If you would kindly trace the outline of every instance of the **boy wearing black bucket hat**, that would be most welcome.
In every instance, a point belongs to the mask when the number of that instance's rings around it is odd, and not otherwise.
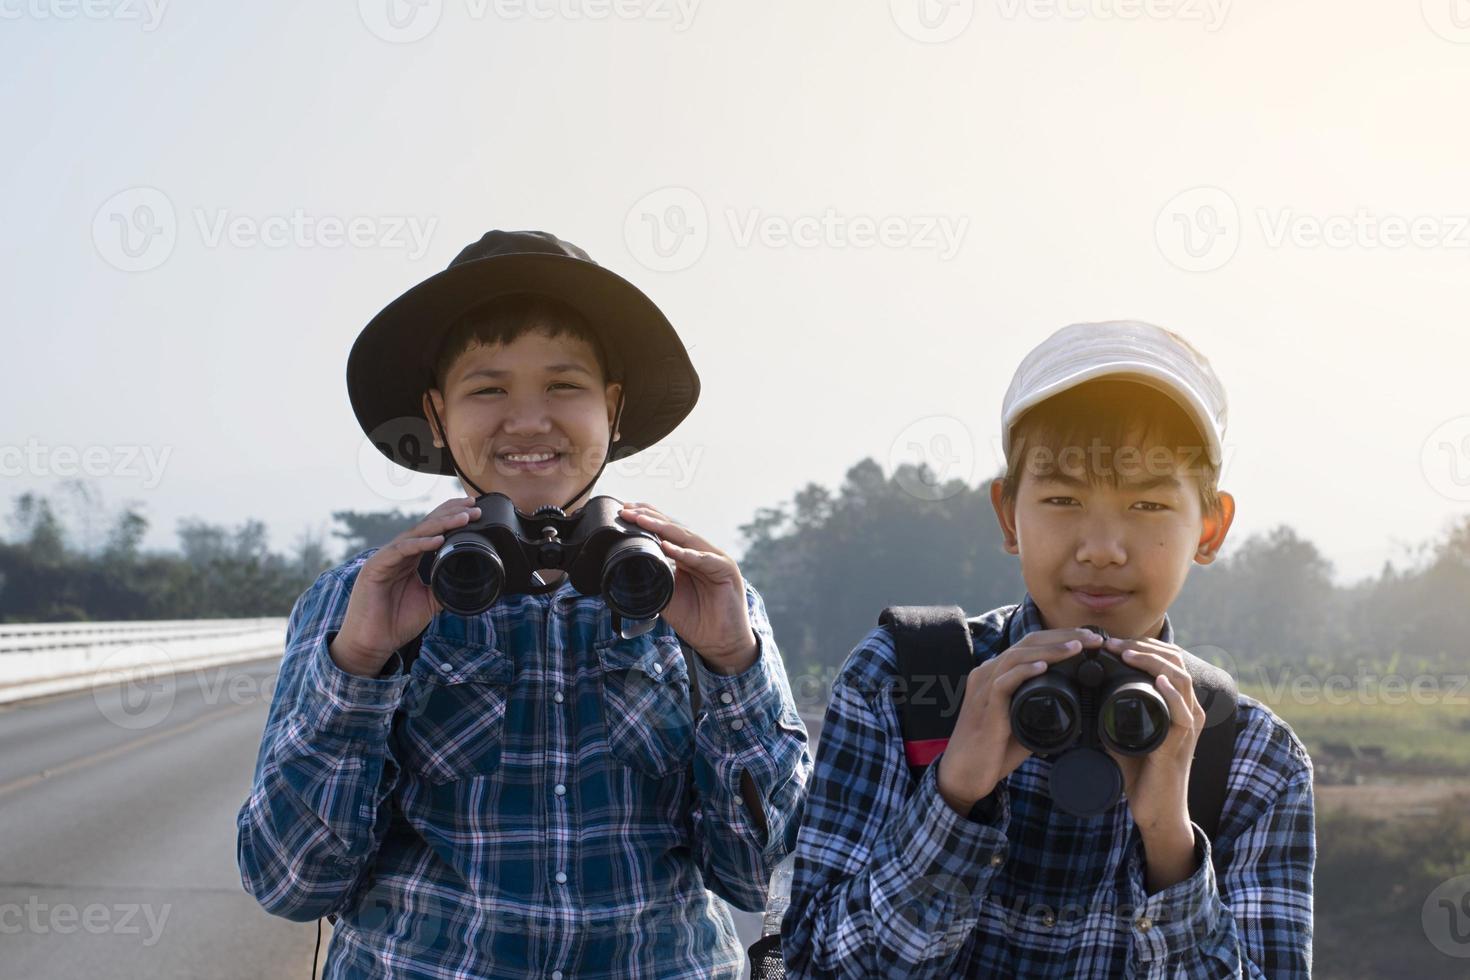
[[[958,608],[895,607],[849,656],[833,687],[796,849],[791,899],[780,933],[787,976],[807,978],[1099,977],[1304,978],[1310,975],[1315,850],[1311,759],[1295,733],[1265,705],[1235,690],[1229,677],[1176,645],[1167,610],[1193,565],[1215,561],[1234,517],[1234,499],[1217,488],[1226,418],[1225,391],[1204,357],[1175,333],[1142,322],[1066,326],[1030,352],[1015,372],[1000,413],[1007,470],[989,489],[1008,553],[1019,555],[1026,593],[1021,602],[967,620]],[[1065,665],[1087,664],[1093,686],[1072,684],[1061,697],[1034,696],[1051,690]],[[1116,688],[1097,683],[1115,662],[1133,670]],[[1125,691],[1135,714],[1109,700]],[[918,718],[937,723],[927,732],[910,725]]]
[[[690,412],[699,381],[671,325],[648,297],[568,243],[541,232],[489,232],[438,274],[393,301],[360,333],[348,360],[348,392],[361,427],[389,460],[418,471],[457,475],[469,496],[447,500],[406,533],[323,574],[295,605],[251,793],[239,814],[238,859],[245,888],[270,912],[302,922],[330,914],[336,924],[324,977],[736,977],[743,966],[731,919],[711,891],[745,911],[762,908],[771,868],[791,849],[810,765],[807,741],[760,598],[728,556],[651,505],[633,504],[617,512],[626,526],[651,532],[673,575],[673,592],[650,630],[619,629],[602,594],[582,594],[560,568],[546,568],[475,616],[454,614],[418,574],[420,565],[501,492],[525,515],[547,507],[578,515],[605,465],[661,440]]]

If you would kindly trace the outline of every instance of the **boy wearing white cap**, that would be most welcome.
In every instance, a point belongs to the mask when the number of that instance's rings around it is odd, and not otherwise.
[[[898,703],[901,677],[893,627],[880,625],[851,653],[833,687],[798,839],[791,902],[781,930],[786,969],[792,977],[1306,977],[1310,975],[1315,843],[1311,760],[1299,739],[1270,709],[1244,694],[1235,699],[1233,743],[1218,816],[1191,812],[1191,764],[1209,719],[1197,694],[1198,661],[1176,646],[1168,612],[1192,565],[1215,561],[1234,517],[1234,498],[1217,488],[1227,412],[1224,390],[1204,357],[1178,335],[1147,323],[1114,322],[1066,326],[1029,353],[1016,371],[1001,408],[1007,472],[990,487],[1006,550],[1020,558],[1026,593],[1022,601],[969,620],[975,653],[948,740],[906,741]],[[1058,802],[1077,798],[1083,775],[1021,745],[1012,722],[1012,696],[1027,682],[1103,650],[1149,679],[1168,710],[1156,747],[1141,754],[1095,753],[1119,786],[1085,817]]]

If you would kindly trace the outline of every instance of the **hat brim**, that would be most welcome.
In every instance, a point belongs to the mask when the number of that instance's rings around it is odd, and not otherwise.
[[[700,381],[675,330],[659,308],[633,284],[601,266],[569,256],[529,252],[494,256],[454,265],[409,289],[377,314],[361,332],[349,353],[346,376],[349,398],[360,426],[380,452],[394,463],[415,471],[456,475],[449,453],[434,447],[431,430],[423,411],[422,398],[430,383],[432,363],[450,326],[464,313],[497,296],[525,292],[552,296],[578,310],[594,329],[621,376],[625,403],[610,461],[628,457],[667,436],[691,412],[700,391]]]
[[[1205,448],[1212,463],[1218,467],[1222,459],[1222,447],[1218,433],[1210,419],[1208,409],[1190,384],[1176,374],[1157,365],[1140,361],[1116,360],[1067,375],[1044,387],[1012,406],[1008,418],[1003,421],[1002,451],[1009,459],[1011,447],[1011,431],[1015,423],[1030,408],[1060,393],[1089,381],[1106,378],[1131,381],[1148,386],[1168,396],[1184,409],[1206,441]]]

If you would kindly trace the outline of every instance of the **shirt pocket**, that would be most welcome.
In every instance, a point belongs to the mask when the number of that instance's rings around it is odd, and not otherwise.
[[[605,724],[611,754],[623,764],[651,776],[663,777],[688,765],[693,756],[693,723],[688,666],[676,636],[646,634],[632,639],[613,638],[596,644]]]
[[[415,662],[405,689],[398,739],[406,767],[432,783],[439,784],[485,775],[495,771],[500,760],[513,668],[512,658],[498,649],[444,644],[424,648]]]

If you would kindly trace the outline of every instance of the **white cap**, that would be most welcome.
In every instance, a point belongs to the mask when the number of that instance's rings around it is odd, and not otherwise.
[[[1026,410],[1044,400],[1087,381],[1106,376],[1138,381],[1171,396],[1185,409],[1205,437],[1212,462],[1218,467],[1222,458],[1222,443],[1227,421],[1226,391],[1206,359],[1179,335],[1151,324],[1135,321],[1074,324],[1058,330],[1028,353],[1016,370],[1002,403],[1003,450],[1009,459],[1012,425]]]

